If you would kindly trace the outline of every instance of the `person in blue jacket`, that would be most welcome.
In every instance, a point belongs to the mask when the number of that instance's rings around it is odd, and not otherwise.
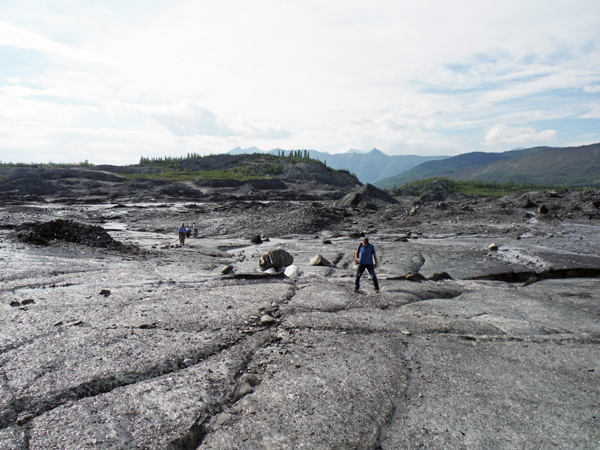
[[[355,261],[358,265],[355,282],[354,292],[358,292],[360,285],[360,279],[365,269],[369,272],[374,284],[375,292],[379,293],[379,284],[374,270],[377,266],[377,258],[375,249],[373,245],[369,243],[369,239],[365,236],[362,241],[358,246],[355,255]]]
[[[181,226],[179,229],[179,236],[180,246],[183,247],[184,245],[187,232],[187,229],[184,223],[183,222]]]

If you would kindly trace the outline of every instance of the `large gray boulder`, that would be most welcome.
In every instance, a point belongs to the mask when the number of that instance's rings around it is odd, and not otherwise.
[[[340,208],[357,207],[363,207],[369,204],[374,204],[378,206],[386,206],[399,203],[396,199],[386,192],[368,183],[367,184],[352,192],[336,202],[335,206]]]
[[[293,256],[286,251],[282,249],[275,249],[277,250],[272,250],[262,255],[259,260],[259,266],[262,271],[268,270],[269,268],[273,268],[277,270],[288,266],[292,264],[294,260]]]

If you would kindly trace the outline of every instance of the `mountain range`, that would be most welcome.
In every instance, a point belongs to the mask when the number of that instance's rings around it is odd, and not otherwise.
[[[354,149],[351,149],[345,153],[333,154],[326,152],[321,152],[314,150],[309,150],[311,158],[326,162],[327,166],[336,169],[346,169],[357,176],[362,183],[373,183],[379,180],[397,175],[425,162],[431,162],[448,158],[447,156],[390,155],[384,153],[377,149],[366,152]],[[228,152],[230,154],[259,153],[268,153],[277,155],[284,151],[287,156],[290,150],[275,149],[264,151],[254,147],[243,149],[238,147]]]
[[[558,148],[546,147],[513,150],[500,153],[473,152],[459,155],[442,160],[425,162],[395,176],[379,180],[374,184],[381,189],[404,185],[408,182],[426,178],[441,177],[464,180],[477,180],[491,182],[509,182],[545,185],[563,185],[573,187],[600,187],[600,144],[591,144],[586,146]]]

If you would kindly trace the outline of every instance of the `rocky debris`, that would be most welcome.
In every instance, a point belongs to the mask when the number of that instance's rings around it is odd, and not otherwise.
[[[123,251],[132,249],[115,240],[100,226],[90,225],[79,223],[71,220],[57,219],[52,221],[41,223],[25,223],[17,228],[12,235],[14,239],[24,243],[45,246],[49,245],[54,241],[58,241],[69,242],[89,246]]]
[[[322,242],[324,245],[328,245],[332,244],[332,241],[329,239],[323,239]]]
[[[260,235],[256,235],[251,238],[251,242],[254,244],[262,244],[263,242]]]
[[[331,266],[331,263],[321,255],[319,254],[310,259],[312,260],[308,263],[312,266]]]
[[[335,206],[339,208],[358,207],[365,207],[369,204],[376,207],[381,206],[386,206],[399,203],[396,199],[386,192],[368,183],[353,192],[352,192],[336,202]]]
[[[547,207],[543,204],[538,207],[537,212],[539,214],[548,214],[549,211]]]
[[[111,293],[110,289],[101,289],[101,292],[100,290],[99,295],[103,295],[103,296],[107,297],[111,295]]]
[[[529,197],[527,197],[524,199],[524,203],[522,205],[523,208],[533,208],[537,206]]]
[[[492,251],[497,251],[499,247],[498,246],[498,245],[494,243],[490,243],[492,244],[489,244],[488,249]]]
[[[343,187],[354,187],[361,184],[357,177],[344,170],[334,170],[322,164],[309,162],[309,163],[300,162],[300,163],[286,165],[283,169],[283,173],[279,176],[284,180],[297,181],[309,181],[321,184]]]
[[[141,240],[134,231],[151,230],[173,241],[172,223],[191,220],[196,208],[131,206],[115,209],[57,205],[3,207],[0,231],[1,282],[4,307],[0,319],[3,382],[0,387],[0,448],[134,448],[215,449],[288,447],[327,448],[498,448],[507,443],[489,424],[511,430],[511,442],[525,448],[546,448],[549,440],[539,429],[552,429],[552,443],[558,448],[587,448],[600,438],[596,419],[600,389],[597,379],[599,237],[593,192],[561,192],[561,198],[547,198],[545,192],[528,194],[538,204],[545,204],[556,219],[552,222],[524,217],[520,195],[477,200],[475,211],[461,214],[458,202],[449,201],[446,208],[436,208],[437,203],[421,203],[417,217],[407,216],[415,198],[376,211],[352,210],[350,221],[328,203],[319,205],[235,201],[202,205],[207,247],[245,247],[253,233],[276,229],[287,236],[284,248],[307,266],[309,257],[323,251],[322,236],[335,237],[337,270],[324,277],[325,270],[294,280],[254,272],[255,279],[214,276],[224,265],[233,261],[231,253],[213,251],[155,252],[144,258],[84,251],[73,246],[33,248],[7,241],[6,236],[20,223],[58,215],[131,224],[133,229],[119,235]],[[346,238],[351,231],[380,229],[376,245],[383,295],[353,295],[351,269],[355,244]],[[285,229],[302,212],[309,216],[330,209],[335,227],[296,235]],[[239,266],[252,270],[260,253],[247,251]],[[121,286],[109,299],[98,295],[101,288]],[[420,273],[430,281],[408,283],[404,276]],[[37,303],[26,312],[20,302],[33,297]],[[248,392],[233,403],[233,392],[237,386]],[[488,252],[489,242],[502,243],[500,252]],[[400,243],[396,239],[411,236],[424,238]],[[247,378],[254,375],[262,381],[254,387]],[[513,402],[507,417],[506,398]],[[541,363],[547,370],[530,370]]]
[[[117,174],[126,174],[145,175],[149,174],[160,173],[164,171],[161,169],[148,166],[132,165],[125,166],[109,165],[96,165],[91,168],[91,170],[109,172]]]
[[[293,256],[286,251],[282,249],[275,249],[277,250],[272,250],[262,255],[259,260],[259,266],[262,271],[265,271],[270,268],[274,268],[275,270],[279,270],[292,264],[293,264],[294,260]]]

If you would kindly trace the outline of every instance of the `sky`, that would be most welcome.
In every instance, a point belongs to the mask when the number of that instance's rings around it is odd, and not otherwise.
[[[376,148],[388,154],[453,155],[474,151],[494,152],[545,145],[559,147],[600,143],[600,0],[441,1],[267,0],[210,2],[202,0],[113,0],[76,1],[0,0],[0,162],[78,162],[132,164],[144,157],[223,153],[237,147],[308,149],[338,153],[354,148],[364,151]]]

